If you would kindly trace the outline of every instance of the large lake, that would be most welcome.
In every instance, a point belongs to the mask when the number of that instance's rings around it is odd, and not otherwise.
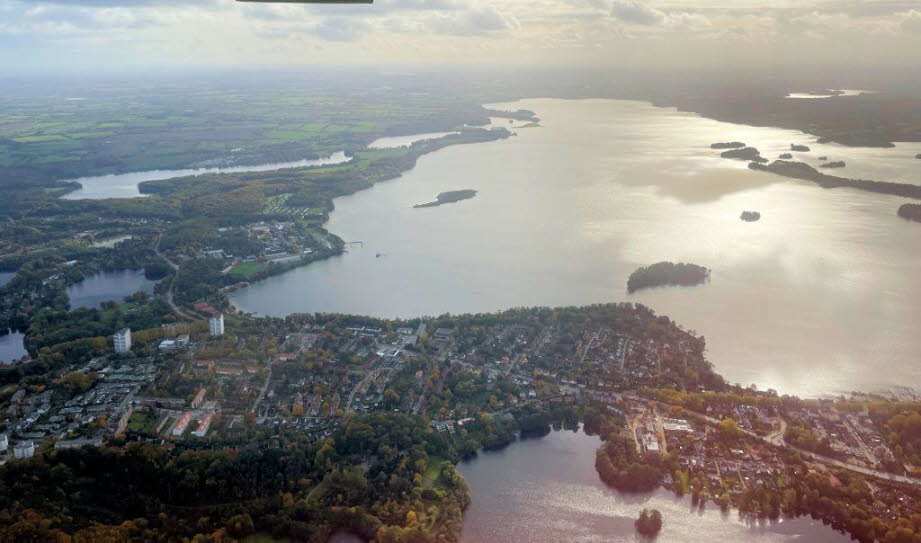
[[[103,302],[110,301],[122,302],[124,298],[140,291],[152,294],[157,281],[148,280],[145,276],[143,270],[121,270],[110,272],[101,272],[87,278],[82,281],[67,288],[66,292],[72,309],[81,307],[90,308],[99,308]]]
[[[762,543],[792,543],[798,541],[813,543],[848,543],[852,539],[808,518],[799,518],[775,523],[757,524],[743,522],[735,512],[723,513],[711,504],[702,510],[692,506],[689,498],[679,498],[664,490],[642,495],[625,495],[608,488],[600,481],[594,467],[595,452],[601,443],[598,438],[568,431],[553,432],[542,438],[519,441],[500,451],[483,453],[471,461],[457,465],[471,489],[472,503],[466,511],[461,543],[482,543],[522,541],[541,543],[638,542],[633,522],[643,508],[656,508],[663,514],[664,524],[656,543],[697,543],[751,541]]]
[[[344,312],[388,317],[490,311],[516,306],[585,304],[616,301],[642,302],[707,337],[710,359],[729,380],[805,395],[921,383],[921,303],[921,225],[899,219],[895,212],[904,199],[847,189],[825,190],[815,185],[747,169],[747,162],[722,159],[708,145],[719,141],[740,140],[759,147],[765,157],[775,158],[793,143],[809,144],[813,151],[796,156],[816,165],[820,156],[848,162],[839,175],[921,183],[921,144],[903,144],[891,149],[857,149],[819,144],[801,132],[727,124],[635,101],[539,99],[494,106],[535,110],[543,127],[516,129],[518,135],[503,141],[449,147],[421,158],[416,168],[400,178],[337,200],[327,228],[347,241],[364,241],[345,255],[288,272],[237,292],[233,302],[243,310],[278,316],[294,312]],[[711,283],[699,287],[654,289],[627,296],[626,279],[635,268],[663,260],[692,262],[713,268]],[[413,209],[441,192],[468,188],[480,191],[474,199],[433,208]],[[738,220],[742,210],[759,210],[763,219],[753,224]]]

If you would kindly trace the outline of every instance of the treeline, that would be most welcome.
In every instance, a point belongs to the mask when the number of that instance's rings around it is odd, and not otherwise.
[[[595,467],[602,481],[616,489],[625,492],[646,492],[651,491],[658,487],[668,470],[657,458],[644,458],[637,452],[634,440],[631,436],[617,435],[608,438],[596,453]]]
[[[161,447],[133,443],[121,448],[48,451],[28,460],[8,463],[0,469],[0,540],[61,540],[71,536],[79,540],[205,540],[243,539],[257,532],[300,541],[324,541],[333,530],[344,529],[382,542],[456,541],[460,532],[463,508],[469,503],[468,489],[451,464],[437,458],[452,458],[451,446],[420,418],[391,414],[377,414],[347,421],[332,438],[316,443],[292,442],[281,448],[262,442],[242,449],[169,451]]]
[[[660,262],[652,265],[638,268],[629,276],[627,284],[628,292],[632,293],[640,289],[666,285],[691,286],[706,282],[710,273],[708,269],[699,265],[684,263]]]

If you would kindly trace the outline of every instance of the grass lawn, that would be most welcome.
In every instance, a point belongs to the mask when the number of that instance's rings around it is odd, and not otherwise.
[[[248,279],[252,277],[263,269],[263,264],[256,262],[246,262],[240,264],[231,270],[230,273],[233,276]]]
[[[425,472],[423,475],[423,479],[422,484],[423,488],[432,488],[440,476],[442,467],[444,460],[443,458],[436,456],[430,456],[428,464]]]

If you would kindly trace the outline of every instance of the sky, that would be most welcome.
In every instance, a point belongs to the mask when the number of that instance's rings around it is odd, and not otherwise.
[[[167,67],[406,63],[411,64],[529,64],[684,67],[717,63],[758,65],[856,65],[882,62],[921,65],[921,0],[443,0],[376,0],[373,5],[320,5],[246,4],[228,0],[0,0],[0,62],[8,72],[37,72],[143,69]]]

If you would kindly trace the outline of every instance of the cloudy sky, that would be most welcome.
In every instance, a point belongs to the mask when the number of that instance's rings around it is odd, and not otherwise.
[[[921,0],[405,0],[376,0],[373,5],[304,6],[271,4],[243,4],[230,0],[0,0],[0,60],[5,69],[28,71],[142,68],[149,66],[297,65],[323,63],[535,63],[623,65],[684,65],[697,62],[824,62],[858,63],[889,59],[918,63],[921,49]]]

